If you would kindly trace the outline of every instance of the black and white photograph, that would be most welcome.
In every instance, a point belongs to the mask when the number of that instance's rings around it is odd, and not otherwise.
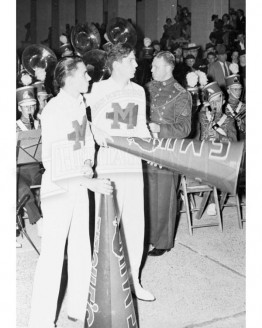
[[[2,49],[1,53],[3,114],[1,170],[3,212],[3,236],[0,247],[3,254],[1,267],[3,327],[34,328],[255,328],[260,326],[261,263],[260,164],[260,83],[259,58],[261,51],[259,32],[261,6],[258,1],[234,0],[12,0],[1,5]]]

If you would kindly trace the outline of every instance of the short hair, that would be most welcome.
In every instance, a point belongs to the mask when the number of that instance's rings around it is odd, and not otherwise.
[[[242,9],[238,9],[237,12],[240,12],[244,17],[244,11]]]
[[[163,58],[166,63],[172,67],[172,70],[175,66],[175,56],[169,51],[160,51],[160,52],[156,54],[155,58]]]
[[[211,55],[215,57],[216,57],[216,54],[213,52],[209,52],[207,55],[207,57]]]
[[[71,75],[75,72],[79,63],[84,63],[81,57],[75,56],[71,56],[69,57],[63,57],[57,64],[55,68],[54,74],[54,78],[55,82],[59,88],[60,88],[64,87],[66,78]]]
[[[123,44],[118,43],[116,44],[111,46],[111,47],[107,55],[107,66],[112,73],[113,68],[113,64],[116,60],[117,61],[121,62],[123,58],[128,57],[128,55],[133,51],[135,54],[134,48],[132,47],[128,44],[123,45]]]

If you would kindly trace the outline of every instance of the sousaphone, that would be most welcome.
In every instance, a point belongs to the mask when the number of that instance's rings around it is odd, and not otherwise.
[[[131,23],[125,19],[123,18],[118,17],[111,19],[107,26],[106,32],[109,40],[112,44],[116,44],[119,43],[124,45],[127,44],[133,48],[135,47],[137,40],[137,34],[135,29]]]
[[[57,58],[54,52],[49,48],[48,47],[41,44],[34,44],[27,46],[24,50],[22,54],[22,64],[26,71],[33,76],[35,76],[35,73],[37,69],[43,69],[46,71],[53,72],[55,67],[57,63]]]
[[[89,51],[94,49],[98,49],[100,47],[101,39],[100,34],[98,30],[95,26],[94,24],[90,24],[86,23],[87,24],[77,24],[77,25],[73,27],[71,34],[71,43],[75,50],[75,53],[79,56],[83,57],[84,54]]]

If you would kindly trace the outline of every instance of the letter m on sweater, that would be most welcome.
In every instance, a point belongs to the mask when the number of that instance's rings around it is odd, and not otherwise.
[[[118,103],[112,103],[112,106],[114,111],[109,113],[106,113],[106,118],[112,119],[113,121],[112,125],[111,126],[112,129],[120,129],[120,125],[119,122],[121,122],[127,124],[127,129],[133,129],[137,124],[138,105],[136,105],[133,103],[128,103],[127,107],[123,110]]]
[[[74,129],[74,132],[69,133],[68,136],[68,140],[75,140],[75,145],[74,143],[73,149],[76,150],[80,149],[81,147],[80,141],[85,141],[85,135],[86,131],[87,119],[84,115],[81,126],[77,120],[71,122]]]

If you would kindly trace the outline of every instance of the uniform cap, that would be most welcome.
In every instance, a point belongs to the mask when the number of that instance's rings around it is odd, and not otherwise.
[[[16,94],[18,105],[25,105],[36,104],[36,100],[34,94],[34,87],[32,86],[23,86],[25,87],[17,88],[16,90]]]
[[[205,98],[209,101],[215,96],[216,96],[223,93],[219,86],[217,82],[212,82],[208,84],[203,88],[204,95],[205,93]]]
[[[226,86],[226,87],[235,86],[242,86],[240,80],[240,75],[236,74],[232,74],[234,75],[231,75],[225,78]]]

